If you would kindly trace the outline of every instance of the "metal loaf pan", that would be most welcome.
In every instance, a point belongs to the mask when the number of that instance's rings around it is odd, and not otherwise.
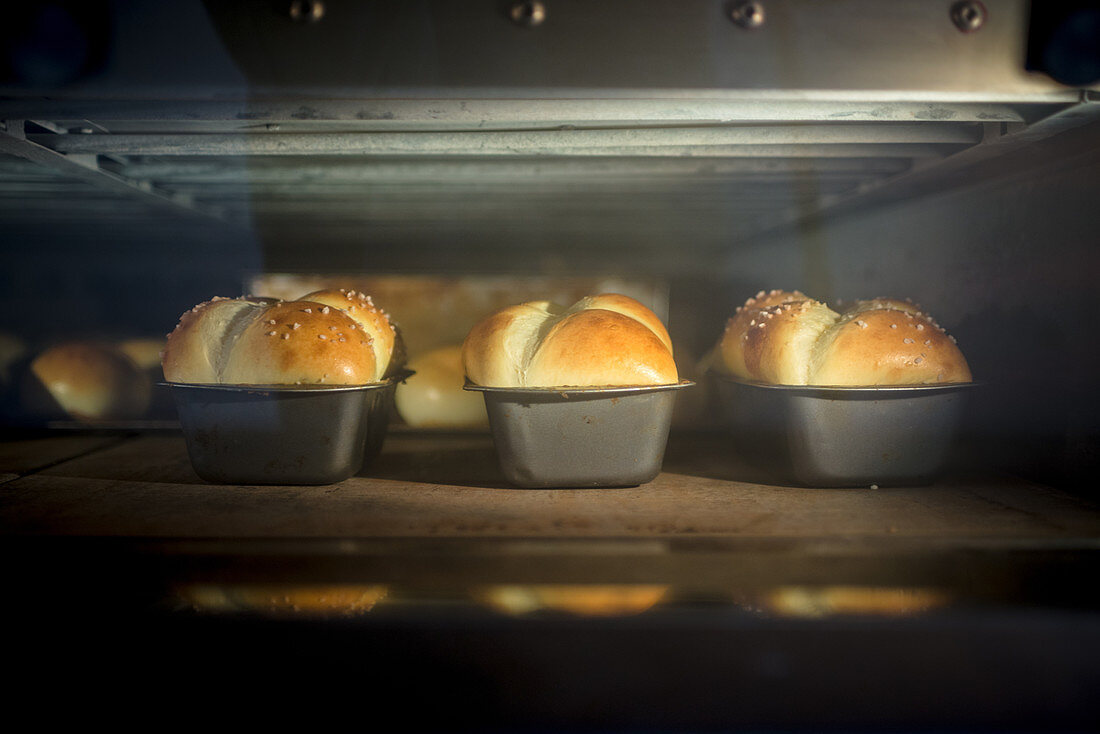
[[[509,483],[524,488],[633,487],[652,480],[660,472],[670,427],[675,399],[678,391],[695,383],[683,381],[677,384],[634,387],[570,388],[500,388],[467,384],[466,389],[483,393],[500,467]]]
[[[736,450],[745,460],[777,482],[817,487],[916,486],[930,483],[942,472],[952,452],[966,399],[977,383],[862,387],[830,387],[775,385],[741,381],[719,376],[716,383]]]
[[[174,397],[192,465],[200,477],[209,482],[227,484],[332,484],[351,477],[379,454],[385,437],[397,378],[383,382],[359,386],[250,386],[165,383]]]

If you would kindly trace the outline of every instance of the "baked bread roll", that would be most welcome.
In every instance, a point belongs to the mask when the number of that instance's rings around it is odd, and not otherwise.
[[[634,299],[617,294],[603,294],[584,298],[568,308],[542,301],[524,303],[501,309],[475,325],[464,341],[462,353],[465,374],[474,384],[498,387],[559,387],[656,385],[676,383],[678,379],[670,338],[664,326],[654,313]]]
[[[773,291],[748,300],[729,321],[719,345],[724,371],[736,377],[772,384],[838,386],[878,386],[969,382],[972,378],[967,362],[954,342],[934,320],[909,301],[883,298],[857,301],[841,313],[796,291]]]
[[[461,345],[454,345],[425,352],[409,361],[408,368],[413,374],[397,386],[395,393],[395,406],[398,413],[407,424],[414,427],[441,428],[470,428],[488,426],[488,417],[483,397],[463,389],[465,378],[462,364]]]
[[[113,344],[90,341],[71,341],[49,347],[34,358],[24,379],[22,393],[24,406],[33,414],[45,417],[64,417],[85,421],[135,419],[143,416],[149,405],[152,381],[135,363]]]
[[[749,299],[728,322],[720,347],[726,370],[737,377],[775,384],[808,384],[811,357],[814,346],[823,333],[836,321],[838,315],[824,304],[809,298],[797,291],[781,291],[775,290]]]
[[[402,343],[395,323],[365,295],[341,289],[314,292],[292,302],[255,298],[214,298],[187,311],[167,339],[162,364],[166,381],[197,384],[289,385],[319,384],[360,385],[379,381],[397,372],[404,360]]]
[[[164,339],[148,338],[132,338],[117,342],[116,347],[125,354],[141,369],[151,371],[159,370],[165,343]]]

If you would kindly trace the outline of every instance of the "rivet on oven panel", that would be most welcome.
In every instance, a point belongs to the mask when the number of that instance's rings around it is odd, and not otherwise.
[[[516,24],[530,27],[534,27],[540,25],[545,21],[547,13],[545,4],[537,0],[523,0],[525,1],[513,3],[509,11],[509,16]]]
[[[754,29],[759,28],[765,23],[765,12],[762,4],[758,2],[735,2],[729,11],[729,15],[732,21],[741,27],[747,29]]]
[[[290,18],[295,22],[310,23],[319,21],[324,17],[325,11],[324,3],[319,0],[294,0],[289,4],[288,13]]]
[[[971,33],[981,28],[987,20],[988,12],[983,3],[977,0],[963,0],[952,5],[950,12],[951,20],[962,33]]]

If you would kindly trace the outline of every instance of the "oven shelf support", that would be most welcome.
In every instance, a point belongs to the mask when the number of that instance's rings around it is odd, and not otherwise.
[[[57,174],[81,180],[99,189],[164,210],[205,219],[213,219],[228,223],[224,210],[195,201],[190,195],[161,190],[148,181],[131,179],[105,169],[101,164],[101,157],[93,153],[69,154],[60,153],[29,139],[26,130],[27,120],[0,120],[0,153],[13,155],[44,167]],[[67,133],[46,122],[35,124],[60,136]]]

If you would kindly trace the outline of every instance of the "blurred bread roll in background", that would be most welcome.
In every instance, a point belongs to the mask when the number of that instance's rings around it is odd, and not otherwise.
[[[489,425],[483,397],[479,394],[464,390],[465,378],[462,363],[462,350],[459,344],[431,350],[410,360],[407,367],[413,373],[397,386],[395,394],[395,405],[398,413],[408,426],[430,428],[480,428]]]
[[[728,322],[719,344],[720,370],[739,378],[773,384],[837,386],[876,386],[970,382],[972,378],[967,362],[953,340],[929,315],[907,300],[882,298],[857,301],[840,313],[798,291],[774,290],[749,299]]]
[[[154,370],[159,372],[163,351],[165,347],[165,338],[132,338],[122,340],[116,343],[117,347],[133,361],[140,368],[144,370]]]
[[[534,301],[503,308],[472,327],[463,344],[462,357],[466,376],[477,385],[501,387],[619,386],[672,384],[678,381],[669,333],[653,312],[634,299],[618,294],[603,294],[584,298],[567,308],[545,301]]]
[[[351,385],[374,383],[392,375],[403,366],[404,352],[397,326],[365,294],[341,289],[313,292],[293,302],[259,298],[214,298],[187,311],[167,339],[162,364],[165,379],[171,382],[202,384],[285,385],[320,384]]]
[[[14,334],[0,331],[0,391],[4,390],[13,382],[14,365],[28,354],[29,348],[24,340]]]
[[[54,418],[70,418],[83,421],[122,420],[143,417],[149,405],[152,382],[148,375],[114,344],[94,341],[70,341],[51,346],[34,357],[24,378],[22,387],[23,405],[33,415]]]

